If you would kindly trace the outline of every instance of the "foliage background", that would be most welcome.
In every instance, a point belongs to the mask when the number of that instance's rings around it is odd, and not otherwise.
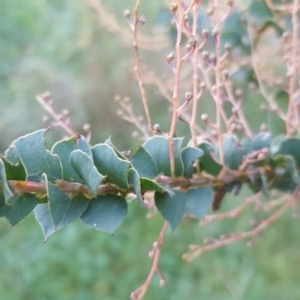
[[[56,109],[69,108],[72,118],[72,127],[80,131],[83,124],[89,122],[93,129],[93,142],[103,141],[110,134],[118,148],[133,148],[134,139],[129,137],[135,128],[116,116],[117,106],[113,99],[116,93],[130,96],[137,112],[141,111],[139,91],[131,71],[132,65],[132,49],[127,47],[118,36],[111,34],[99,25],[97,18],[84,1],[38,0],[0,0],[0,37],[1,41],[0,52],[0,151],[3,152],[14,139],[21,135],[45,126],[41,120],[44,113],[34,98],[36,94],[48,90],[52,92]],[[57,233],[44,245],[42,233],[32,216],[11,230],[5,220],[0,218],[0,298],[8,300],[23,299],[75,299],[104,299],[127,299],[130,292],[140,285],[147,274],[151,263],[147,255],[163,221],[160,216],[145,222],[146,212],[132,205],[128,217],[114,236],[90,230],[79,221]],[[168,282],[166,287],[160,288],[156,277],[145,299],[247,299],[300,299],[299,243],[297,221],[287,216],[268,230],[253,247],[247,248],[245,244],[241,243],[204,254],[188,266],[180,260],[189,243],[199,243],[204,237],[244,230],[254,214],[249,210],[242,218],[220,222],[201,229],[195,221],[186,221],[172,234],[168,234],[160,264]],[[156,92],[154,88],[148,88],[156,123],[167,126],[167,104]],[[141,13],[146,15],[149,26],[156,26],[162,15],[164,4],[159,1],[144,1]],[[133,8],[134,1],[127,1],[126,7],[117,0],[111,0],[106,3],[126,27],[122,14],[124,8]],[[54,140],[61,137],[60,131],[54,129],[49,133],[48,142],[50,147]],[[226,210],[240,199],[228,196],[222,209]],[[244,189],[240,197],[244,197],[250,192]],[[160,54],[156,53],[156,59],[161,59]],[[151,61],[150,55],[145,58]]]

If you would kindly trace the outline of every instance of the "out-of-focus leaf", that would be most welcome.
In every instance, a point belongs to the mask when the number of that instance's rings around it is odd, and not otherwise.
[[[204,171],[216,177],[218,175],[222,168],[222,166],[212,158],[212,154],[214,151],[214,149],[212,145],[208,143],[203,143],[198,146],[203,152],[203,156],[200,159],[201,166]]]
[[[187,178],[191,178],[194,172],[194,168],[193,166],[194,162],[202,156],[203,156],[203,151],[200,149],[195,148],[191,147],[187,147],[183,149],[182,148],[181,155],[184,169],[183,176]]]
[[[187,194],[187,199],[186,204],[185,213],[192,215],[199,218],[203,217],[208,213],[206,212],[210,209],[214,199],[214,193],[212,188],[210,187],[200,187],[200,188],[188,190],[190,191]]]

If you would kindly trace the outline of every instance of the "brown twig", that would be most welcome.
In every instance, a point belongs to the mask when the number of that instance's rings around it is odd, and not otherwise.
[[[140,4],[140,0],[137,0],[136,3],[134,10],[133,23],[133,43],[135,55],[135,66],[134,68],[136,76],[139,86],[142,98],[144,108],[148,124],[149,131],[153,133],[154,134],[153,124],[152,121],[150,112],[149,103],[144,83],[142,78],[141,69],[141,58],[139,52],[137,36],[138,27],[139,23],[139,17],[138,13]]]
[[[52,98],[50,94],[48,93],[45,94],[36,96],[36,99],[43,108],[45,110],[50,114],[60,127],[64,129],[68,134],[68,135],[72,136],[76,135],[76,134],[68,125],[63,119],[60,115],[55,112],[52,106]]]
[[[292,23],[293,27],[292,40],[292,52],[291,59],[288,66],[289,88],[289,100],[287,113],[286,118],[286,125],[287,135],[291,135],[294,132],[293,123],[297,123],[297,128],[299,129],[300,118],[298,108],[296,104],[294,95],[295,93],[296,84],[298,72],[298,64],[297,60],[298,48],[299,47],[298,42],[298,32],[299,28],[298,19],[299,4],[299,0],[293,0],[292,17]]]
[[[165,285],[166,282],[164,277],[162,273],[159,269],[159,261],[161,253],[161,249],[165,238],[166,232],[168,225],[169,224],[165,221],[161,230],[158,240],[154,243],[153,248],[149,255],[152,259],[153,256],[153,263],[147,278],[145,282],[131,294],[131,299],[136,300],[142,300],[144,297],[148,289],[153,277],[155,273],[159,274],[161,278],[161,285]]]

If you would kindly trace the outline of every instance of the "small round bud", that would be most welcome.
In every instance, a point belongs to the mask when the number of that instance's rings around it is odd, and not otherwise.
[[[188,22],[189,18],[189,17],[186,13],[183,17],[184,22]]]
[[[215,94],[217,89],[216,85],[214,85],[211,87],[211,91],[214,95]]]
[[[202,32],[202,34],[204,37],[208,37],[209,35],[209,31],[205,29],[203,29]]]
[[[175,3],[172,3],[169,7],[169,8],[173,13],[177,13],[176,12],[178,8],[178,7],[177,3],[173,2]]]
[[[222,76],[226,79],[229,77],[229,71],[226,69],[225,68],[222,72]]]
[[[49,117],[47,116],[43,116],[42,119],[43,122],[45,123],[49,122]]]
[[[131,14],[129,10],[124,10],[123,14],[128,20],[130,18]]]
[[[227,5],[232,6],[234,1],[232,0],[227,0],[226,3]]]
[[[267,130],[267,125],[265,124],[261,124],[260,129],[261,132],[266,132]]]
[[[69,110],[65,109],[63,109],[61,113],[62,116],[64,117],[69,116],[70,112],[69,114]]]
[[[237,97],[241,97],[242,95],[242,90],[241,89],[237,89],[235,90],[235,94]]]
[[[214,13],[214,8],[209,8],[207,11],[207,15],[210,16],[212,16]]]
[[[272,104],[270,107],[271,111],[277,111],[278,110],[278,106],[276,104]]]
[[[185,99],[186,101],[190,101],[192,99],[193,95],[191,92],[186,92],[185,95]]]
[[[160,279],[160,284],[159,282],[160,287],[164,287],[166,284],[166,280],[164,279]]]
[[[128,103],[130,100],[128,96],[127,96],[125,97],[124,97],[123,101],[124,103]]]
[[[188,41],[188,43],[191,47],[195,47],[197,44],[197,40],[193,37],[191,36]]]
[[[231,51],[232,47],[231,44],[227,43],[224,45],[225,50],[227,51]]]
[[[205,82],[201,82],[199,85],[199,86],[201,89],[205,89],[206,87],[206,83]]]
[[[173,54],[171,51],[171,53],[166,56],[168,57],[166,57],[168,62],[170,62],[174,60],[175,58],[174,52]]]
[[[238,110],[236,107],[232,107],[232,114],[237,114]]]
[[[157,241],[153,242],[153,246],[152,244],[153,248],[157,248],[158,246],[158,242]]]
[[[152,249],[150,252],[149,250],[148,256],[151,260],[154,256],[155,253]]]
[[[209,56],[209,60],[210,62],[214,62],[216,59],[216,55],[214,54],[210,54]]]
[[[218,36],[219,33],[218,30],[214,29],[211,31],[212,36],[214,36],[214,37]]]
[[[208,120],[208,115],[206,114],[202,114],[201,117],[202,121],[207,122]]]
[[[138,20],[138,21],[140,25],[144,25],[146,22],[146,18],[144,16],[140,16]]]
[[[115,101],[118,102],[122,99],[121,98],[119,95],[116,95],[114,98]]]
[[[209,55],[210,54],[206,51],[203,51],[201,54],[204,60],[205,58],[205,60],[208,59]]]
[[[120,109],[118,109],[116,113],[119,117],[120,116],[123,115],[123,111]]]
[[[134,138],[137,138],[139,134],[138,131],[134,130],[136,131],[133,131],[131,135],[133,139]]]
[[[83,125],[83,129],[86,133],[87,132],[91,130],[91,125],[87,123]]]

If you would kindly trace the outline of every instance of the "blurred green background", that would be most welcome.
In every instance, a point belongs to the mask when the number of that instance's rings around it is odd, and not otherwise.
[[[70,109],[72,127],[80,132],[83,123],[91,123],[93,130],[92,143],[104,141],[110,134],[117,147],[126,149],[134,147],[134,139],[128,138],[135,128],[115,115],[118,107],[113,100],[116,93],[129,96],[138,115],[143,112],[137,84],[132,75],[132,50],[119,36],[107,31],[85,1],[63,0],[0,0],[0,103],[1,107],[0,130],[0,152],[4,151],[14,139],[21,135],[44,127],[42,117],[45,113],[35,100],[35,95],[46,90],[52,92],[55,110]],[[56,233],[47,243],[43,243],[43,235],[32,215],[12,230],[4,219],[0,219],[0,299],[11,300],[60,300],[129,299],[130,292],[142,284],[147,275],[151,264],[148,253],[157,237],[163,222],[161,217],[146,221],[146,211],[139,209],[135,203],[130,206],[129,216],[114,236],[91,230],[79,221]],[[249,209],[242,218],[220,222],[204,228],[199,227],[196,220],[187,220],[173,233],[168,232],[161,259],[161,268],[167,280],[167,286],[160,289],[158,276],[153,282],[145,299],[195,300],[202,299],[244,299],[248,300],[265,299],[300,299],[300,268],[298,220],[294,220],[288,214],[263,234],[251,249],[241,242],[203,255],[190,264],[185,264],[180,257],[188,248],[188,244],[201,243],[205,237],[246,230],[251,219],[263,217]],[[151,86],[148,90],[156,124],[168,125],[167,103]],[[161,16],[165,4],[160,1],[143,1],[141,13],[147,16],[147,24],[155,26]],[[114,13],[122,26],[127,26],[122,14],[124,9],[133,7],[134,1],[126,1],[126,6],[119,0],[104,1]],[[238,199],[228,195],[222,210],[227,210],[236,205],[250,193],[245,188]],[[48,137],[49,144],[63,136],[60,130],[52,129]],[[156,53],[157,60],[166,55]],[[145,54],[150,63],[152,57]]]

